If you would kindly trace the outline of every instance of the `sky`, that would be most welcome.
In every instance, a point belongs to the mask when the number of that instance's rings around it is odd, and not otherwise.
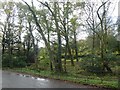
[[[118,16],[118,2],[120,2],[120,0],[110,0],[110,1],[112,5],[111,10],[115,9],[114,10],[114,11],[111,15],[111,16],[116,17]],[[38,0],[40,1],[44,1],[42,2],[47,1],[49,2],[50,1],[56,1],[60,2],[63,1],[67,1],[65,0]],[[91,2],[97,2],[106,1],[108,0],[88,0]],[[13,1],[18,2],[23,0],[21,0],[0,0],[1,1]],[[77,1],[75,2],[80,1],[87,1],[85,0],[66,0],[72,2],[73,2]],[[38,4],[37,0],[33,0],[34,5],[36,5],[37,7]],[[31,4],[31,0],[24,0],[25,1],[30,4]],[[119,5],[120,5],[120,4],[119,3]],[[119,7],[120,9],[120,6]]]
[[[111,14],[111,17],[113,18],[114,22],[116,22],[118,16],[118,2],[120,2],[120,0],[110,0],[111,1],[111,7],[110,8],[111,8],[110,14]],[[87,37],[87,34],[85,32],[82,32],[77,35],[77,37],[79,41],[80,39],[85,39]],[[0,1],[15,1],[16,2],[22,1],[22,0],[0,0]],[[101,2],[102,0],[89,0],[90,2],[97,2],[98,3],[98,2]],[[35,6],[38,6],[38,2],[36,0],[33,0],[33,2]],[[39,43],[39,47],[43,47],[44,45],[43,41],[42,41]],[[23,0],[26,1],[28,4],[31,4],[31,0]],[[58,2],[61,2],[62,1],[62,2],[66,0],[52,0],[52,1],[58,1]],[[81,0],[69,0],[70,2],[81,1]],[[0,20],[4,20],[4,17],[0,17]],[[39,0],[44,2],[44,1],[50,1],[50,0]],[[120,3],[119,3],[119,8],[120,8]],[[119,15],[120,15],[120,11],[119,11]],[[103,1],[106,1],[106,0],[103,0]],[[83,0],[82,0],[83,1]],[[119,9],[120,10],[120,9]]]

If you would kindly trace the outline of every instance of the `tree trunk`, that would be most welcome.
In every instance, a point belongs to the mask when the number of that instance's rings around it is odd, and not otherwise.
[[[75,48],[75,52],[76,62],[78,62],[78,51],[76,38],[76,32],[74,30],[74,40]]]
[[[68,23],[68,17],[69,19],[68,14],[68,1],[67,4],[67,12],[66,10],[67,14],[66,18],[64,17],[63,23],[64,31],[65,29],[64,33],[65,32],[64,38],[65,36],[66,46],[67,50],[68,49],[69,56],[71,61],[71,65],[74,66],[74,64],[71,50],[69,43],[68,33],[70,32],[68,32],[69,28],[67,24],[69,24]],[[65,22],[66,20],[67,22]],[[67,27],[65,26],[67,25]],[[67,52],[66,51],[66,53],[67,53]]]
[[[67,31],[64,24],[65,36],[66,46],[68,47],[66,47],[68,50],[69,56],[71,60],[71,65],[74,66],[74,64],[72,55],[69,43],[68,33],[68,29]]]
[[[33,51],[34,49],[33,53],[34,51],[33,55],[34,53],[33,57],[34,55],[34,60],[32,61],[33,63],[37,62],[37,55],[38,53],[37,48],[35,44],[34,37],[32,32],[31,21],[28,20],[29,28],[30,35],[32,39]]]
[[[54,7],[55,11],[54,9],[55,13],[53,15],[55,22],[57,35],[58,40],[58,44],[57,57],[57,62],[59,71],[57,72],[62,72],[63,71],[62,67],[61,56],[61,35],[58,23],[57,18],[57,12],[56,8],[57,8],[56,4],[58,3],[54,2]]]
[[[67,72],[66,68],[66,64],[67,54],[67,46],[66,44],[65,50],[65,54],[64,65],[64,71]]]
[[[92,49],[92,60],[94,60],[94,56],[95,44],[95,33],[93,31],[93,36]],[[92,61],[92,66],[94,66],[94,63]]]
[[[108,72],[112,73],[112,71],[110,67],[109,68],[108,63],[109,62],[105,61],[103,63],[103,71],[107,70]]]
[[[47,26],[47,37],[48,35],[47,39],[49,44],[50,44],[50,29],[48,28],[50,28],[48,24],[48,21],[46,20],[46,16],[44,16],[45,22]],[[53,67],[51,59],[49,63],[50,65],[50,70],[53,71]]]
[[[2,54],[4,54],[5,50],[5,39],[3,34],[2,43]]]
[[[107,53],[107,29],[106,22],[107,24],[106,19],[106,12],[105,7],[106,9],[105,4],[108,2],[106,1],[107,2],[102,2],[102,5],[98,8],[97,13],[98,17],[100,21],[101,29],[101,38],[100,42],[101,42],[100,46],[101,50],[101,58],[103,65],[103,69],[105,72],[105,68],[108,72],[112,72],[111,68],[108,66],[108,62],[105,57],[105,56]],[[100,16],[99,11],[103,6],[103,12],[102,17]]]

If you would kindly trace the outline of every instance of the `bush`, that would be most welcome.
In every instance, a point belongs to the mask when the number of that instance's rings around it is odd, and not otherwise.
[[[117,58],[115,54],[109,53],[108,52],[105,56],[105,61],[106,59],[109,63],[111,61],[115,61],[116,62],[118,58]]]
[[[84,58],[85,59],[81,60],[80,65],[81,68],[88,72],[93,72],[94,73],[98,71],[101,72],[102,71],[102,67],[100,59],[100,57],[96,57],[92,59],[93,58],[86,58],[88,57]]]
[[[14,57],[13,62],[13,66],[16,67],[25,67],[27,65],[25,61],[26,59],[26,57],[22,56],[18,56],[20,57]]]
[[[2,67],[12,67],[13,66],[12,63],[11,57],[13,57],[7,54],[3,54],[5,55],[2,55]]]
[[[13,55],[4,54],[2,57],[2,66],[5,67],[11,67],[9,68],[18,67],[25,67],[26,65],[26,61],[25,63],[26,57],[24,56],[17,56],[17,57]]]

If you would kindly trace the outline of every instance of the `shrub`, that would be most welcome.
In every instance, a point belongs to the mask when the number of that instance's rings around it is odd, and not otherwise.
[[[25,61],[26,59],[26,57],[22,56],[18,56],[20,57],[14,57],[13,62],[13,66],[16,67],[25,67],[27,65]]]
[[[5,54],[2,56],[2,66],[5,67],[11,67],[9,68],[18,67],[25,67],[26,65],[26,61],[25,63],[26,57],[24,56],[17,56]]]
[[[93,58],[86,58],[88,57],[84,58],[85,59],[81,60],[80,65],[81,68],[88,72],[93,72],[94,73],[98,71],[101,72],[102,71],[101,60],[100,62],[100,57],[96,57],[92,59]]]
[[[5,55],[2,55],[2,67],[13,67],[11,57],[13,57],[7,54],[3,54]]]

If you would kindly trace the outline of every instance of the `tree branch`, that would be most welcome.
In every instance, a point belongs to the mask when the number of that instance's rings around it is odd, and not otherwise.
[[[102,22],[102,18],[100,16],[99,11],[109,0],[105,2],[98,8],[97,13],[97,15],[100,21],[101,22]]]

